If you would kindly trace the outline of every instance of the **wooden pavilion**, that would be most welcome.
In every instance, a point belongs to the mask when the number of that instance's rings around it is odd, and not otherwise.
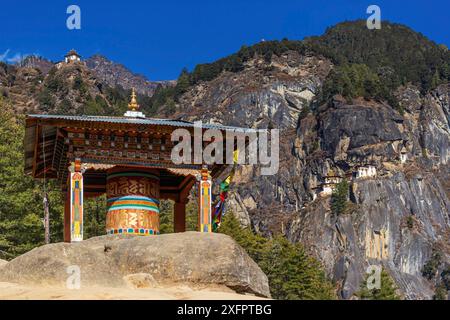
[[[187,164],[175,164],[171,159],[171,152],[175,142],[171,142],[171,135],[174,130],[182,128],[194,133],[194,123],[185,121],[149,118],[140,113],[134,89],[127,113],[122,117],[50,115],[28,115],[26,119],[25,150],[25,172],[37,179],[57,179],[65,196],[64,231],[64,241],[70,242],[83,240],[83,197],[95,197],[106,193],[108,209],[106,221],[106,234],[123,234],[152,235],[159,234],[159,203],[161,199],[170,199],[174,201],[174,232],[185,232],[185,210],[191,188],[197,183],[199,190],[199,232],[211,232],[211,194],[212,180],[218,177],[226,168],[226,164],[215,164],[207,166],[203,163]],[[219,125],[205,124],[201,130],[216,129],[224,133],[242,129]]]

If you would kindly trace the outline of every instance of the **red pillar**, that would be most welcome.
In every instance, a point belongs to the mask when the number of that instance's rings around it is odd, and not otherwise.
[[[175,233],[184,232],[186,231],[186,204],[185,200],[180,202],[175,202],[174,207],[174,231]]]
[[[70,187],[68,182],[68,185],[67,190],[65,194],[64,217],[64,242],[66,242],[70,243],[71,241],[71,221],[70,214],[71,216],[70,207]]]

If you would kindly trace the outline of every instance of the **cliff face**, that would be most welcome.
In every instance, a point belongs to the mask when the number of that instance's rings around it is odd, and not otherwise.
[[[121,64],[115,63],[100,55],[94,55],[86,60],[85,62],[88,68],[91,69],[94,74],[99,80],[112,87],[120,86],[125,89],[131,89],[133,86],[137,92],[144,95],[151,96],[159,85],[166,86],[174,84],[170,81],[154,82],[150,81],[143,76],[132,72]]]
[[[291,240],[303,242],[323,263],[329,275],[337,282],[341,297],[348,299],[359,289],[367,267],[372,264],[383,265],[395,280],[406,298],[431,298],[434,293],[434,282],[426,280],[422,275],[422,269],[432,255],[433,249],[443,253],[443,265],[450,265],[450,215],[449,190],[447,180],[450,136],[449,121],[449,85],[442,85],[424,96],[412,85],[399,88],[395,94],[405,113],[400,113],[387,104],[357,98],[350,103],[338,96],[329,104],[316,107],[315,113],[306,110],[313,106],[325,78],[333,66],[328,60],[315,56],[303,56],[291,51],[278,57],[274,56],[270,64],[259,58],[249,61],[244,70],[237,73],[223,73],[212,81],[200,83],[183,95],[177,107],[178,115],[189,120],[199,119],[226,124],[258,128],[280,128],[280,170],[275,176],[260,176],[258,167],[245,166],[241,167],[233,185],[229,208],[238,216],[244,225],[251,225],[260,232],[267,235],[282,232]],[[330,195],[318,194],[318,190],[330,173],[347,179],[350,183],[350,195],[346,212],[337,216],[330,210]],[[359,166],[373,166],[374,176],[357,176]]]
[[[327,60],[312,56],[302,56],[295,52],[288,52],[280,57],[275,57],[269,66],[261,56],[246,63],[244,71],[237,73],[225,72],[212,81],[204,82],[194,87],[181,97],[178,109],[179,115],[185,118],[227,123],[231,125],[242,125],[254,128],[266,128],[270,125],[277,128],[290,129],[296,128],[300,112],[308,105],[317,92],[320,85],[331,68],[331,63]]]
[[[430,258],[434,247],[441,246],[446,255],[445,261],[449,261],[448,249],[449,237],[449,218],[450,204],[444,190],[433,173],[420,177],[406,178],[404,174],[399,172],[388,178],[369,179],[354,182],[352,186],[353,203],[356,207],[354,212],[335,218],[329,207],[329,198],[317,200],[295,215],[287,228],[287,235],[293,241],[305,242],[323,262],[327,271],[339,285],[342,298],[349,298],[359,287],[366,269],[370,265],[383,265],[393,277],[407,298],[414,299],[430,298],[434,294],[432,284],[427,282],[422,276],[422,268]]]

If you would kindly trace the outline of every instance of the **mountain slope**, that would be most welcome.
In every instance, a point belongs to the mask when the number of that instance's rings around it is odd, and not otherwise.
[[[90,114],[121,115],[126,111],[131,89],[124,89],[122,85],[127,85],[119,81],[117,86],[112,87],[97,77],[93,71],[82,62],[51,64],[51,68],[47,71],[41,68],[42,63],[37,64],[33,61],[17,65],[9,65],[0,63],[0,94],[4,97],[10,99],[18,113]],[[150,96],[143,94],[138,94],[141,107],[148,115],[153,113],[151,105]],[[45,69],[50,66],[46,62]]]
[[[243,48],[237,53],[214,62],[197,66],[192,72],[183,71],[175,86],[159,87],[152,97],[140,96],[139,101],[148,116],[168,117],[256,128],[280,128],[280,168],[277,175],[261,176],[259,167],[241,166],[230,191],[228,208],[246,225],[267,236],[281,233],[294,242],[302,242],[324,264],[328,275],[336,282],[340,298],[354,298],[369,265],[382,265],[396,281],[405,297],[419,299],[432,298],[437,287],[445,285],[444,276],[450,269],[450,191],[449,187],[450,121],[449,51],[404,26],[384,22],[382,30],[367,30],[361,21],[343,23],[331,28],[322,36],[299,41],[270,41]],[[18,112],[29,112],[121,114],[126,106],[128,91],[110,87],[118,79],[108,67],[120,73],[124,70],[114,65],[100,63],[99,69],[108,76],[102,80],[83,64],[63,67],[44,74],[33,68],[19,68],[0,64],[0,92],[12,99]],[[334,205],[337,195],[318,194],[330,175],[348,177],[349,183],[345,196],[340,198],[344,209],[336,210]],[[370,164],[377,171],[375,176],[356,177],[361,166],[367,169]],[[130,84],[137,80],[127,73],[122,83]],[[65,107],[64,99],[69,99],[70,108]]]
[[[280,127],[280,170],[276,176],[261,176],[258,167],[241,167],[231,190],[229,210],[237,214],[243,224],[251,226],[265,235],[283,233],[293,241],[305,243],[322,262],[337,284],[341,298],[351,298],[361,285],[367,265],[382,264],[395,279],[405,297],[419,299],[433,297],[436,284],[442,283],[439,273],[450,267],[450,210],[449,189],[438,178],[449,171],[450,137],[450,88],[447,82],[448,50],[438,46],[402,26],[386,25],[393,30],[393,36],[387,38],[378,60],[372,63],[370,51],[363,49],[364,43],[357,43],[362,59],[357,59],[348,52],[341,62],[325,49],[332,47],[338,52],[360,38],[346,35],[347,28],[361,29],[360,21],[328,30],[323,38],[302,43],[284,41],[261,45],[250,50],[253,54],[236,62],[237,68],[230,68],[229,62],[242,55],[242,50],[235,55],[196,69],[189,76],[190,83],[176,99],[174,116],[190,120],[199,119],[226,124],[257,128]],[[323,85],[336,69],[353,62],[365,65],[376,74],[383,87],[399,106],[392,105],[382,97],[358,97],[359,88],[355,86],[355,80],[350,81],[353,96],[344,98],[334,94],[323,101]],[[329,175],[348,176],[350,181],[344,212],[334,212],[331,205],[333,196],[317,194]],[[442,257],[432,281],[422,276],[422,271],[437,249]],[[409,40],[416,38],[423,54],[414,61],[414,54],[398,52],[405,31],[404,48],[415,47]],[[375,177],[349,178],[358,172],[358,166],[373,165],[377,173]],[[396,59],[406,59],[408,64],[395,66],[395,71],[386,76],[376,71],[394,67]],[[439,75],[432,84],[422,80],[438,70]],[[396,76],[408,68],[412,70],[399,81]],[[312,41],[323,41],[324,49],[315,47]],[[342,39],[338,43],[328,39],[338,38]],[[408,160],[401,162],[402,153]],[[363,89],[367,82],[361,81]],[[163,104],[160,111],[167,110]]]
[[[94,55],[85,61],[87,67],[91,69],[94,75],[101,81],[111,87],[121,86],[123,88],[128,90],[134,87],[137,92],[143,95],[152,96],[158,86],[169,86],[174,83],[170,81],[152,82],[148,80],[142,75],[134,74],[123,65],[115,63],[100,55]]]

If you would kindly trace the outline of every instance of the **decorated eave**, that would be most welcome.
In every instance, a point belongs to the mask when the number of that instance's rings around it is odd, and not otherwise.
[[[191,183],[195,172],[201,169],[201,164],[185,164],[175,165],[170,158],[173,143],[170,138],[173,131],[179,128],[187,129],[193,135],[195,123],[186,121],[149,118],[114,117],[98,116],[35,115],[28,115],[26,119],[25,148],[25,172],[35,178],[57,179],[61,183],[61,188],[65,191],[69,164],[76,159],[80,159],[85,167],[85,190],[86,196],[95,196],[105,192],[106,171],[113,166],[118,165],[141,168],[161,168],[161,195],[165,198],[171,198],[184,188],[186,184]],[[203,130],[212,129],[221,130],[224,137],[227,131],[240,132],[246,132],[242,128],[210,124],[202,124]],[[210,168],[213,178],[219,176],[228,166],[215,164]]]

